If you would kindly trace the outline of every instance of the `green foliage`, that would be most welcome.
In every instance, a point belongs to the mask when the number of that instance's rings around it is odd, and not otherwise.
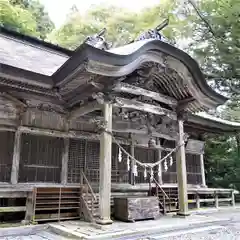
[[[189,51],[198,61],[201,67],[207,76],[210,84],[221,93],[229,97],[230,100],[223,109],[221,109],[219,115],[226,119],[240,121],[240,31],[240,23],[239,19],[240,11],[240,0],[200,0],[196,6],[194,1],[189,1],[189,10],[187,18],[191,17],[192,21],[191,25],[192,29],[191,42]],[[239,136],[224,136],[207,137],[206,148],[206,175],[209,186],[220,187],[232,187],[240,190],[240,145]],[[199,10],[199,14],[194,8],[194,5]]]
[[[216,187],[233,188],[240,190],[240,146],[235,137],[231,136],[219,136],[221,137],[208,138],[206,144],[205,164],[207,176],[207,182],[208,186]]]
[[[213,87],[220,92],[226,94],[230,99],[226,106],[220,111],[221,116],[230,120],[240,121],[240,4],[240,0],[198,0],[200,1],[189,0],[184,4],[179,4],[180,0],[161,0],[159,4],[150,8],[147,8],[137,13],[113,6],[105,5],[96,5],[83,15],[79,11],[75,5],[71,8],[63,25],[58,29],[53,30],[54,26],[44,8],[37,0],[0,0],[0,24],[16,31],[29,35],[33,35],[45,39],[48,35],[48,39],[55,43],[67,48],[74,49],[80,45],[85,40],[87,36],[95,34],[105,27],[107,30],[106,40],[113,43],[113,46],[123,45],[131,41],[141,32],[155,27],[165,18],[169,17],[170,23],[168,27],[163,30],[163,34],[167,37],[173,40],[180,40],[187,43],[186,51],[193,56],[197,60]],[[208,137],[206,147],[206,167],[207,179],[209,186],[220,187],[233,187],[240,190],[240,137],[228,136]]]
[[[176,8],[176,1],[171,1],[171,5],[168,1],[161,1],[160,4],[151,8],[144,9],[138,13],[131,12],[124,9],[109,5],[93,6],[85,15],[81,15],[77,8],[73,7],[68,15],[66,21],[60,29],[56,30],[51,34],[50,39],[53,42],[63,46],[64,47],[74,49],[82,43],[87,36],[95,34],[105,27],[107,30],[107,40],[113,43],[113,46],[118,46],[131,42],[141,32],[157,26],[163,20],[168,17],[170,18],[170,24],[167,28],[163,30],[164,35],[170,39],[174,39],[181,34],[181,26],[184,26],[183,21],[178,19],[174,13],[174,9]]]
[[[28,11],[20,7],[19,5],[15,6],[11,5],[8,0],[0,0],[0,25],[12,30],[23,33],[23,34],[39,36],[38,32],[36,31],[37,27],[36,22],[32,14]]]
[[[0,24],[8,29],[16,31],[24,34],[31,35],[45,39],[49,33],[53,30],[54,26],[47,13],[45,12],[44,7],[38,0],[0,0]]]
[[[240,122],[240,44],[240,23],[239,19],[240,15],[240,0],[214,0],[216,1],[208,0],[201,0],[197,6],[200,11],[203,18],[206,22],[203,21],[201,17],[194,12],[192,12],[191,17],[193,19],[192,26],[191,51],[200,64],[203,70],[208,76],[210,82],[214,88],[227,95],[231,100],[227,107],[223,116]]]

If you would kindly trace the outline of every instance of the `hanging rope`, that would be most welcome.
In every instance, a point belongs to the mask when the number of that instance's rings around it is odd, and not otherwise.
[[[111,132],[105,130],[105,132],[111,135],[112,137],[112,138],[121,151],[127,155],[131,160],[135,161],[135,163],[141,166],[146,168],[147,167],[151,169],[152,168],[158,165],[162,162],[168,158],[183,145],[184,145],[184,143],[179,145],[174,149],[171,151],[164,157],[158,161],[154,163],[143,163],[139,161],[125,150],[118,142]]]

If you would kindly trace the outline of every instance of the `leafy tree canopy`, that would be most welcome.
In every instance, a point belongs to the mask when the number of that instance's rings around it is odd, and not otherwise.
[[[50,37],[52,41],[68,48],[74,49],[82,43],[87,36],[95,34],[105,27],[107,29],[107,33],[106,37],[108,41],[112,42],[114,46],[122,45],[127,43],[134,39],[139,33],[155,27],[166,18],[170,18],[170,24],[167,28],[163,30],[163,34],[170,39],[174,39],[181,34],[181,30],[185,25],[185,20],[180,20],[174,12],[177,1],[161,1],[160,4],[153,7],[144,9],[138,13],[128,11],[128,10],[113,6],[105,5],[98,6],[100,5],[93,6],[85,15],[81,15],[77,8],[74,6],[69,13],[65,22],[60,28],[54,31]]]
[[[1,10],[0,19],[0,25],[1,25],[7,28],[24,34],[31,35],[44,39],[48,36],[46,35],[51,32],[54,28],[54,24],[50,19],[47,12],[45,10],[43,5],[37,0],[0,0],[0,12]]]
[[[225,118],[236,121],[240,121],[240,6],[240,0],[161,0],[158,5],[144,9],[137,13],[113,6],[105,5],[98,5],[94,6],[82,16],[77,7],[73,6],[70,10],[63,25],[58,29],[53,30],[54,26],[44,8],[37,0],[0,0],[0,24],[9,28],[28,35],[33,35],[45,39],[47,35],[49,40],[66,48],[75,49],[85,40],[87,36],[95,34],[105,27],[107,30],[106,39],[114,44],[112,46],[118,46],[127,43],[136,38],[139,33],[155,27],[164,19],[169,18],[170,22],[169,26],[163,30],[163,34],[168,38],[174,40],[191,55],[198,61],[209,82],[213,87],[216,90],[230,98],[229,102],[224,106],[218,114]],[[206,147],[206,167],[207,179],[210,186],[223,187],[234,187],[240,189],[240,135],[234,136],[208,136]]]

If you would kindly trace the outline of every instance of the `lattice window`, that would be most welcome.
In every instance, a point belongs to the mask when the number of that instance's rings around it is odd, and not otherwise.
[[[165,159],[167,160],[167,164],[168,168],[166,172],[165,170],[164,165],[164,160],[161,164],[162,168],[162,177],[163,183],[177,183],[176,162],[176,155],[174,154],[172,155],[173,159],[173,163],[171,167],[169,164],[169,159]],[[161,158],[165,157],[165,156],[170,153],[166,151],[162,151],[161,156]]]
[[[136,159],[142,162],[147,163],[153,163],[157,161],[158,160],[158,156],[157,149],[143,148],[139,147],[135,147],[134,154]],[[148,183],[149,181],[149,173],[148,176],[145,180],[144,175],[144,168],[138,166],[138,176],[135,177],[136,184],[137,183]]]
[[[87,141],[86,154],[86,168],[85,172],[89,181],[94,182],[99,182],[99,167],[100,149],[100,142],[98,141]]]
[[[82,139],[70,139],[69,148],[68,170],[68,182],[71,183],[80,183],[80,170],[84,171],[86,166],[85,167],[86,159],[86,155],[87,141]]]
[[[10,182],[11,175],[11,171],[13,155],[14,141],[14,137],[15,133],[13,132],[4,131],[0,131],[0,137],[1,141],[0,146],[0,182]]]
[[[128,183],[129,181],[129,173],[127,165],[127,158],[126,154],[122,152],[122,160],[120,163],[118,157],[119,150],[118,146],[114,143],[112,145],[112,182],[115,183]],[[128,152],[130,151],[130,147],[126,145],[122,145],[123,148]]]
[[[200,155],[198,155],[187,153],[186,156],[186,163],[188,184],[201,184],[202,182],[201,170],[200,161]]]
[[[19,182],[60,182],[61,170],[61,166],[63,146],[63,139],[59,138],[43,136],[38,136],[27,134],[22,134],[21,143],[20,165],[19,174]]]

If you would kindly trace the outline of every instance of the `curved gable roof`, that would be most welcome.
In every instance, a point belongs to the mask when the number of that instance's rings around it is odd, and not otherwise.
[[[171,45],[159,40],[144,40],[136,42],[117,48],[105,51],[95,48],[85,43],[83,44],[73,52],[43,41],[16,33],[14,34],[8,30],[0,34],[0,62],[4,65],[1,75],[7,76],[11,77],[11,70],[9,66],[13,67],[15,81],[18,77],[17,72],[21,71],[21,81],[25,76],[31,84],[36,85],[36,80],[41,85],[41,81],[49,84],[49,88],[71,81],[78,76],[83,68],[91,74],[114,77],[119,77],[128,75],[135,71],[145,62],[153,62],[171,68],[180,75],[183,81],[187,86],[192,96],[194,96],[199,103],[195,109],[201,109],[200,104],[207,108],[213,108],[224,103],[227,99],[216,92],[208,85],[196,61],[183,51]],[[9,70],[4,73],[5,69]],[[171,83],[175,85],[179,83]]]

